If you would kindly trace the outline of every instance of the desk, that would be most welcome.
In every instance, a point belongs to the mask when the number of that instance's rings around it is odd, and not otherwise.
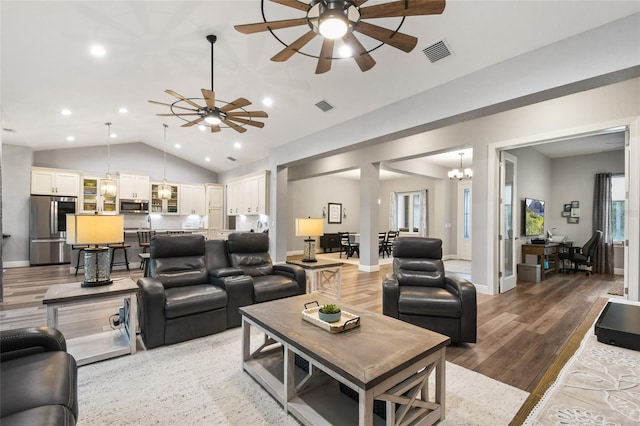
[[[527,254],[536,255],[538,258],[538,262],[541,266],[542,271],[540,279],[543,282],[547,273],[558,272],[559,261],[558,252],[560,244],[556,243],[549,243],[545,244],[522,244],[522,262],[525,263]],[[547,262],[546,268],[545,266],[545,262]]]

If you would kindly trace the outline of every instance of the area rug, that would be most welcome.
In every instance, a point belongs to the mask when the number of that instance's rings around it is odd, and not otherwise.
[[[621,296],[625,295],[624,294],[624,286],[623,282],[617,282],[608,290],[607,294]]]
[[[595,336],[592,323],[582,338],[578,349],[561,370],[556,380],[547,390],[524,422],[525,425],[564,425],[568,424],[585,425],[636,425],[640,423],[640,352],[600,343]],[[610,300],[620,303],[634,303],[614,299]]]
[[[79,426],[98,425],[295,425],[300,424],[291,416],[285,414],[283,409],[264,389],[241,369],[240,329],[236,328],[208,337],[146,351],[139,351],[135,354],[80,367],[78,376]],[[503,425],[509,422],[528,395],[523,391],[469,370],[447,362],[446,369],[446,419],[442,425]]]

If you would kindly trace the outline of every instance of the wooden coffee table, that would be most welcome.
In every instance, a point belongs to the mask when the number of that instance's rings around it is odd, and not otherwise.
[[[411,420],[411,424],[433,424],[445,418],[445,351],[450,339],[446,336],[389,317],[341,304],[342,310],[360,316],[360,326],[340,333],[332,333],[301,319],[305,303],[316,301],[321,305],[336,302],[316,294],[307,294],[289,298],[242,307],[242,353],[244,370],[266,389],[285,409],[304,424],[361,425],[385,424],[385,420],[374,414],[374,400],[382,401],[386,411],[386,425],[396,425]],[[264,341],[258,349],[251,350],[251,331],[254,327],[264,333]],[[338,382],[347,386],[357,397],[357,402],[341,391]],[[430,396],[428,390],[429,379],[433,376],[435,380],[435,395]],[[307,371],[297,366],[295,361],[296,355],[308,365]]]
[[[62,307],[85,305],[109,300],[122,301],[126,320],[122,328],[84,336],[68,339],[67,344],[68,352],[73,355],[79,366],[122,355],[136,353],[137,309],[137,301],[136,294],[138,290],[137,284],[129,278],[116,279],[109,285],[94,287],[82,287],[80,282],[69,283],[49,286],[42,303],[47,306],[47,326],[58,328],[58,310]]]

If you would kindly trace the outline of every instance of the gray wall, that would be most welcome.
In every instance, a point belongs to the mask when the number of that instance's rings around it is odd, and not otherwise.
[[[32,151],[28,148],[10,145],[2,145],[2,223],[3,233],[12,235],[7,239],[3,240],[3,263],[29,260],[29,208],[30,186],[30,173],[33,156]]]

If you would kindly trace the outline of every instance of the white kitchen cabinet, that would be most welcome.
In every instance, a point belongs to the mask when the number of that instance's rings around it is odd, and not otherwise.
[[[205,199],[205,189],[204,185],[180,185],[180,215],[198,215],[203,216],[206,214]]]
[[[179,184],[167,183],[170,187],[170,199],[164,199],[160,198],[159,190],[162,183],[160,182],[151,182],[151,202],[150,213],[157,213],[169,215],[177,215],[180,213],[178,208],[179,202]]]
[[[206,184],[206,193],[207,207],[208,209],[215,208],[223,208],[224,198],[224,186],[219,184]]]
[[[150,200],[150,180],[149,176],[139,175],[119,172],[119,198],[127,200],[129,199],[140,200]]]
[[[105,196],[101,194],[102,183],[104,178],[100,176],[83,175],[81,179],[80,204],[79,208],[82,213],[111,213],[116,214],[118,211],[117,196]]]
[[[242,177],[230,182],[227,187],[227,215],[249,215],[268,214],[268,171],[264,171],[258,173]]]
[[[80,175],[78,172],[62,170],[39,168],[33,167],[31,175],[31,194],[38,195],[79,196],[80,188]]]

